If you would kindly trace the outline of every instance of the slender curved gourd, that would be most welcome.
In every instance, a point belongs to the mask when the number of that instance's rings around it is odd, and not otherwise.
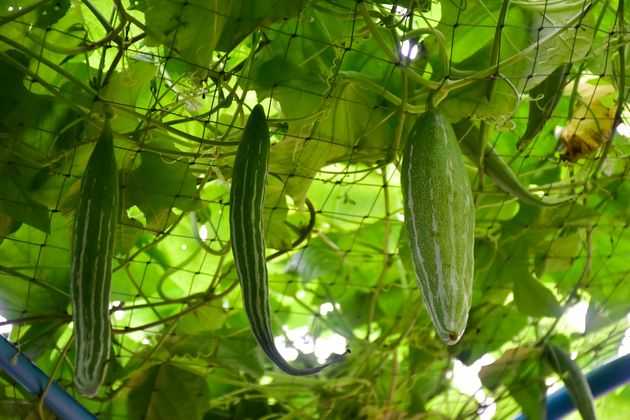
[[[230,196],[230,224],[232,252],[240,283],[244,306],[255,338],[268,357],[282,370],[291,375],[305,375],[317,373],[327,366],[340,360],[344,356],[336,355],[327,363],[316,367],[300,369],[290,366],[276,348],[272,331],[269,304],[268,277],[265,256],[265,245],[262,220],[263,214],[263,205],[268,167],[268,160],[270,145],[270,139],[264,111],[261,105],[256,105],[248,119],[241,141],[238,147],[234,163]]]
[[[112,338],[109,309],[112,258],[114,250],[114,240],[117,221],[119,187],[110,120],[106,119],[103,129],[89,159],[81,184],[79,203],[74,222],[71,274],[71,294],[73,309],[74,332],[76,347],[74,381],[77,388],[82,394],[90,396],[95,395],[106,374]]]
[[[489,146],[485,148],[484,160],[484,171],[500,189],[518,199],[523,203],[539,207],[546,206],[558,206],[574,200],[573,196],[560,198],[540,197],[530,192],[519,180],[507,163],[497,155],[493,148]],[[473,162],[478,166],[479,158],[481,151],[481,141],[479,129],[473,125],[468,121],[456,124],[455,129],[460,140],[460,146],[463,153]]]
[[[422,291],[425,304],[440,338],[450,346],[459,340],[465,329],[471,304],[472,286],[474,271],[474,236],[475,210],[470,183],[452,127],[443,115],[433,110],[422,115],[414,125],[403,153],[401,183],[404,201],[405,224],[407,228],[412,259],[418,284]]]
[[[560,348],[552,344],[546,344],[543,353],[545,359],[555,372],[561,379],[564,383],[580,414],[584,420],[595,420],[596,418],[593,400],[593,396],[587,380],[577,364],[573,361],[569,355]]]

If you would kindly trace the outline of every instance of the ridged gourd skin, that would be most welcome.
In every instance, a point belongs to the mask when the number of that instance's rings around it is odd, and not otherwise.
[[[255,338],[268,357],[284,372],[291,375],[305,375],[317,373],[332,363],[341,360],[343,356],[336,355],[327,363],[316,367],[300,369],[290,366],[276,348],[272,331],[269,304],[268,275],[266,265],[264,236],[262,219],[270,146],[270,139],[264,111],[261,105],[256,105],[247,121],[236,155],[233,168],[230,197],[230,227],[232,252],[240,283],[244,306]]]
[[[91,154],[82,179],[78,206],[74,221],[71,273],[71,297],[73,308],[74,335],[76,346],[74,381],[78,391],[86,396],[94,396],[105,377],[110,356],[112,336],[109,309],[112,260],[117,219],[119,195],[118,180],[111,127],[107,118],[98,141]]]
[[[418,284],[422,291],[424,302],[439,336],[445,343],[452,345],[459,341],[465,329],[471,304],[472,287],[474,274],[474,237],[475,211],[470,182],[452,126],[443,115],[434,110],[425,113],[417,120],[410,134],[402,156],[401,181],[404,203],[405,224],[407,229],[412,260]]]

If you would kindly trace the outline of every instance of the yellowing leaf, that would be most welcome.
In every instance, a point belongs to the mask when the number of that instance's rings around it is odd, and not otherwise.
[[[613,85],[601,79],[583,80],[578,87],[579,103],[570,122],[563,130],[561,134],[561,139],[565,146],[566,151],[562,158],[574,161],[589,154],[604,144],[610,137],[613,127],[615,108],[614,103],[610,99],[612,95],[616,96],[616,91]]]

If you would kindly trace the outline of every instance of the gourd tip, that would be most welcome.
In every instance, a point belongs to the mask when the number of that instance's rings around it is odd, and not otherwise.
[[[462,334],[454,331],[447,331],[447,335],[443,338],[447,345],[454,345],[459,342],[460,338],[461,338]]]

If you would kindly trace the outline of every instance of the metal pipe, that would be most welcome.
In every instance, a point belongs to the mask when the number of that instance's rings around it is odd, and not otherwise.
[[[49,377],[20,352],[7,340],[0,335],[0,368],[30,393],[36,396],[41,396],[48,385]],[[63,420],[96,420],[96,417],[65,391],[56,381],[52,381],[43,399],[46,407],[58,417]]]

